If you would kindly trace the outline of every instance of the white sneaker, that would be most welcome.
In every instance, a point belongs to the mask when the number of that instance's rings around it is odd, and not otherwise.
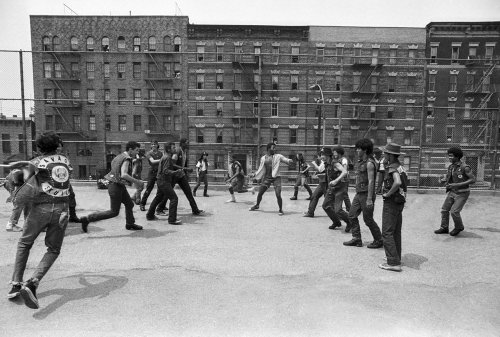
[[[8,222],[6,226],[6,231],[17,232],[21,232],[23,230],[22,227],[17,226],[17,224],[13,224],[9,222]]]

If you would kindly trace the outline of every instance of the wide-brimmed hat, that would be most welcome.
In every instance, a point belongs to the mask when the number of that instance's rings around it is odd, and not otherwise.
[[[389,143],[384,147],[379,148],[385,153],[388,153],[398,155],[403,155],[406,153],[401,152],[401,146],[397,144],[393,143]]]
[[[330,156],[333,156],[333,150],[332,152],[331,148],[325,147],[323,147],[320,152],[323,154]]]

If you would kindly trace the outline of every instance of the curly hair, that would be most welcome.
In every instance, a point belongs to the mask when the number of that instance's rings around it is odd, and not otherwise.
[[[332,150],[334,151],[332,152],[336,152],[341,156],[343,156],[345,153],[344,148],[340,146],[335,146]]]
[[[373,152],[373,143],[370,139],[364,138],[359,140],[358,140],[355,145],[355,148],[358,149],[358,148],[365,151],[367,155],[371,155]]]
[[[42,154],[46,154],[48,153],[55,152],[59,146],[60,145],[62,145],[62,141],[59,135],[53,131],[49,131],[42,134],[37,138],[36,143],[37,148],[39,149]]]
[[[461,159],[463,156],[463,151],[458,147],[451,147],[447,150],[447,154],[451,154],[459,159]]]

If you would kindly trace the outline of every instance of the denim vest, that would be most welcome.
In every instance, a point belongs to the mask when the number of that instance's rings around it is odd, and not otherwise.
[[[461,183],[467,181],[469,178],[465,172],[465,169],[470,166],[468,166],[460,161],[459,162],[449,165],[448,168],[446,180],[447,182],[456,183]],[[466,185],[455,191],[457,193],[461,193],[470,191],[469,185]]]
[[[374,166],[374,172],[373,183],[376,183],[375,182],[377,167],[375,160],[370,156],[366,160],[362,161],[358,161],[358,163],[356,169],[356,191],[357,193],[362,192],[367,192],[368,190],[368,182],[369,184],[367,165],[370,161]]]

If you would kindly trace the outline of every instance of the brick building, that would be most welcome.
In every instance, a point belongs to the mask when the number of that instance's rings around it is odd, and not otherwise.
[[[33,148],[33,143],[35,132],[35,124],[31,119],[27,118],[26,121],[26,144],[24,140],[24,131],[22,118],[16,116],[10,117],[0,114],[0,132],[1,136],[0,159],[0,163],[8,163],[13,161],[31,159]],[[1,177],[5,177],[10,170],[3,168],[1,172]],[[25,145],[27,150],[25,153]]]
[[[492,170],[497,160],[496,151],[498,145],[498,122],[500,71],[500,22],[431,22],[426,26],[427,40],[427,55],[428,59],[426,92],[425,137],[422,145],[423,177],[428,176],[430,185],[444,172],[447,160],[442,151],[453,144],[458,144],[464,149],[465,159],[476,173],[479,182],[487,185],[493,181]]]

